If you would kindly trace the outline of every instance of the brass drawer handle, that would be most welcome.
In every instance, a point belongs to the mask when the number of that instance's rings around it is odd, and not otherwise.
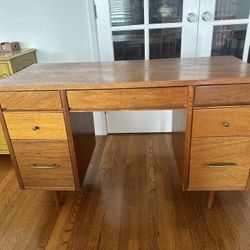
[[[44,165],[32,164],[31,168],[38,169],[53,169],[61,166],[57,164]]]
[[[34,131],[39,130],[41,128],[38,126],[33,126],[32,129]]]
[[[225,168],[232,167],[236,167],[239,165],[236,163],[229,162],[227,163],[212,163],[206,164],[207,167],[212,168]]]
[[[226,121],[225,121],[222,123],[225,128],[226,126],[226,128],[230,126],[230,123]]]

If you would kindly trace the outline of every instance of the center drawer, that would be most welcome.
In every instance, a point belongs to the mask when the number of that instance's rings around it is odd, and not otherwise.
[[[157,110],[179,108],[185,107],[187,105],[188,87],[176,87],[174,88],[158,88],[136,89],[124,89],[102,90],[95,90],[67,91],[67,95],[69,106],[71,110],[92,111],[101,111],[124,110]]]
[[[16,158],[20,171],[25,188],[42,188],[60,190],[74,190],[75,187],[71,162],[69,149],[67,141],[45,141],[14,140],[12,143]]]
[[[192,137],[199,137],[222,136],[250,136],[250,108],[209,108],[205,109],[195,109],[193,116],[193,124]]]
[[[64,120],[63,112],[5,112],[4,115],[6,123],[9,133],[11,140],[24,139],[44,139],[63,140],[67,140],[66,130]]]

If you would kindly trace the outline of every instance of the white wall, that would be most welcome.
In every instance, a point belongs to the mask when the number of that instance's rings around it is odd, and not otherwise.
[[[0,41],[20,41],[23,48],[37,48],[37,58],[39,63],[54,62],[99,61],[99,52],[97,38],[96,27],[94,15],[93,0],[10,0],[0,0]],[[96,134],[105,134],[106,125],[103,113],[94,113]]]
[[[37,53],[38,61],[43,62],[82,61],[93,61],[98,60],[98,56],[96,44],[93,34],[95,34],[92,20],[93,14],[88,10],[88,6],[91,1],[87,0],[14,0],[8,1],[4,0],[0,0],[0,41],[20,41],[23,48],[34,48],[38,49]]]

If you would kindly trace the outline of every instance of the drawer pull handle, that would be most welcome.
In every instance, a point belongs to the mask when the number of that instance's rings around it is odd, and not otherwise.
[[[230,125],[230,123],[226,121],[224,121],[223,124],[224,127],[229,127]]]
[[[45,165],[32,164],[31,168],[38,169],[53,169],[61,166],[57,164]]]
[[[210,163],[206,165],[207,167],[212,168],[225,168],[232,167],[236,167],[239,165],[235,163],[230,163],[230,162],[228,163]]]
[[[33,126],[32,129],[34,131],[39,130],[39,126]]]

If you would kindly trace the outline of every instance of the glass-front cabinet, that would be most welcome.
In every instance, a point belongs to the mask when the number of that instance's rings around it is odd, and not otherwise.
[[[250,0],[147,0],[103,0],[106,4],[107,8],[100,8],[100,15],[106,16],[107,26],[103,25],[103,20],[98,26],[100,51],[109,49],[112,51],[110,58],[101,58],[104,60],[137,60],[167,58],[190,57],[232,55],[246,60],[250,43],[246,37],[250,37],[248,30],[250,4]],[[107,43],[101,40],[106,39],[110,33],[110,43],[108,47],[103,45]],[[96,0],[98,4],[101,0]]]

